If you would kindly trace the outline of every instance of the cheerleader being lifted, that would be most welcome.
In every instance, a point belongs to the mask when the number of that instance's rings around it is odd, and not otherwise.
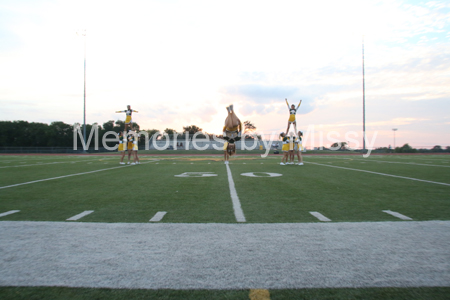
[[[286,134],[289,132],[290,126],[292,123],[294,126],[294,132],[297,133],[296,122],[296,113],[301,104],[302,100],[301,99],[299,103],[297,107],[297,109],[293,103],[290,107],[286,97],[285,101],[289,110],[290,116],[289,118],[287,127]]]
[[[120,111],[116,111],[116,113],[126,113],[125,127],[125,131],[131,129],[132,123],[132,113],[135,112],[137,113],[139,111],[133,110],[132,110],[130,105],[128,105],[127,108],[127,110]]]
[[[225,164],[228,164],[229,158],[232,155],[236,153],[236,147],[235,142],[241,139],[242,128],[242,124],[241,122],[234,112],[233,105],[226,107],[228,114],[225,120],[225,124],[223,128],[223,136],[226,141],[223,148],[224,152],[224,156]]]

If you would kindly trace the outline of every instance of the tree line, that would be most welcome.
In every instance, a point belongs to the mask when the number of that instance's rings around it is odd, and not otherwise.
[[[74,126],[79,127],[83,134],[83,124],[67,124],[61,121],[56,121],[49,124],[44,123],[21,121],[0,121],[0,147],[74,147]],[[98,137],[100,142],[105,133],[111,131],[118,133],[124,130],[126,124],[121,120],[116,121],[110,120],[101,125],[96,123],[90,124],[86,124],[86,139],[88,139],[94,125],[98,125]],[[132,123],[131,129],[140,132],[145,131],[151,139],[157,131],[158,132],[167,134],[171,139],[177,133],[181,135],[185,132],[189,133],[189,138],[198,132],[202,132],[204,130],[198,126],[194,125],[185,126],[181,134],[174,129],[168,128],[162,131],[155,129],[150,129],[142,130],[138,123]],[[249,135],[254,132],[257,128],[249,121],[244,122],[245,129],[244,133]],[[196,135],[199,139],[207,136],[212,139],[213,134],[204,133]],[[77,133],[77,147],[82,147],[82,142]],[[145,141],[144,135],[139,138],[139,145],[144,145]],[[157,139],[164,139],[168,136],[158,136]],[[111,142],[107,142],[108,146],[112,146],[116,143]],[[114,138],[111,134],[108,138]],[[249,136],[246,138],[253,138]]]
[[[450,145],[445,148],[439,145],[436,145],[430,149],[420,148],[422,149],[417,149],[412,147],[407,143],[400,147],[395,147],[394,149],[389,147],[381,147],[374,149],[378,152],[391,153],[429,153],[429,152],[433,153],[450,152]],[[347,142],[341,142],[337,143],[333,143],[330,147],[330,150],[335,150],[342,151],[351,150]],[[328,148],[322,147],[325,150],[329,150]]]

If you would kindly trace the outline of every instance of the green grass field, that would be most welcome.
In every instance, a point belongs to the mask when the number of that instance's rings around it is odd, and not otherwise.
[[[0,221],[45,221],[68,222],[67,219],[86,211],[94,211],[76,221],[81,222],[126,223],[147,223],[158,212],[167,212],[159,223],[237,223],[231,198],[227,170],[221,155],[211,156],[173,156],[141,155],[141,165],[125,166],[118,164],[119,156],[109,155],[100,156],[92,155],[64,156],[2,155],[0,159],[0,214],[12,211],[20,211],[0,217]],[[441,220],[450,221],[450,155],[373,155],[366,159],[361,156],[349,155],[324,156],[304,155],[304,166],[290,165],[280,166],[281,156],[270,156],[264,159],[257,156],[238,156],[233,158],[229,165],[238,197],[247,223],[303,223],[322,222],[309,212],[318,212],[333,222],[361,222],[406,221],[382,211],[387,210],[399,213],[416,221]],[[170,299],[248,299],[248,291],[150,291],[134,290],[120,291],[95,289],[0,287],[0,299],[34,299],[95,298],[114,299],[147,298]],[[349,289],[271,290],[271,299],[446,299],[450,293],[450,288],[419,288],[391,289],[387,288]],[[86,297],[75,296],[75,289]],[[246,172],[254,176],[243,176]],[[275,177],[269,173],[280,174]]]

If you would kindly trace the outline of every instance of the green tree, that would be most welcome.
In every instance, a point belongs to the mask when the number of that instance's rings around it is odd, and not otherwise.
[[[244,138],[246,139],[251,138],[249,139],[254,139],[253,135],[252,135],[255,131],[256,130],[256,126],[250,121],[246,120],[248,121],[244,121]]]
[[[186,131],[189,135],[189,138],[192,139],[193,135],[198,132],[201,132],[202,130],[203,129],[195,125],[189,125],[191,126],[187,126],[183,127],[183,135]],[[197,136],[200,138],[202,138],[202,136]]]
[[[114,120],[110,120],[108,121],[104,123],[103,122],[103,127],[105,131],[114,131]]]
[[[8,121],[0,121],[0,147],[4,147],[11,146],[11,144],[13,136],[13,127],[12,122]]]
[[[347,148],[347,142],[335,142],[337,143],[333,143],[330,147],[331,149],[336,150],[346,150]]]
[[[396,147],[395,149],[395,153],[416,153],[417,151],[418,150],[413,148],[407,143],[405,144],[401,147]]]
[[[163,131],[166,133],[170,136],[171,136],[177,133],[176,130],[168,128],[167,128]]]
[[[140,130],[140,127],[137,123],[133,122],[131,125],[131,129],[137,132],[141,131]]]
[[[73,142],[73,128],[72,126],[61,121],[55,121],[57,122],[52,122],[48,128],[47,142],[47,146],[56,147],[70,147]]]
[[[256,127],[252,122],[247,120],[248,121],[244,121],[244,134],[249,134],[253,133],[256,129]]]
[[[148,130],[143,130],[147,132],[149,137],[149,138],[150,143],[154,137],[156,140],[157,136],[154,135],[158,132],[160,131],[157,129],[150,129]]]
[[[118,120],[115,122],[115,126],[113,128],[114,131],[118,133],[118,132],[123,131],[124,131],[125,125],[124,121],[120,120]]]
[[[191,125],[189,126],[183,127],[183,131],[186,132],[187,132],[191,135],[195,134],[197,132],[203,131],[201,130],[203,129],[195,125]]]
[[[431,152],[444,152],[444,151],[440,145],[438,145],[434,146],[431,150]]]

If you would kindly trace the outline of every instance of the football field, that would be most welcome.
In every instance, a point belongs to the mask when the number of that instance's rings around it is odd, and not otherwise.
[[[118,165],[119,157],[114,155],[53,156],[49,155],[0,155],[0,267],[0,294],[8,298],[26,299],[29,293],[41,295],[45,298],[71,297],[72,293],[85,293],[86,297],[117,299],[148,297],[168,299],[309,299],[412,299],[443,298],[450,293],[450,155],[372,155],[368,158],[355,155],[304,155],[304,165],[280,165],[281,156],[258,157],[237,154],[226,166],[221,155],[200,156],[142,155],[140,165]]]

